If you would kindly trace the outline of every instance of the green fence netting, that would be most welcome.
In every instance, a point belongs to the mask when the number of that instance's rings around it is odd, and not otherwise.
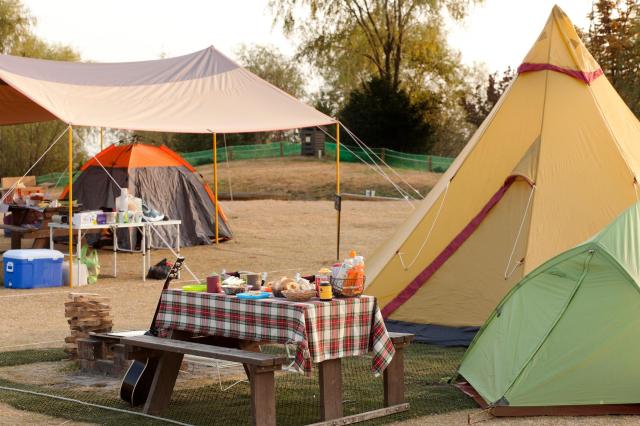
[[[225,147],[218,147],[217,154],[218,161],[227,161],[227,153],[229,161],[236,160],[243,160],[291,156],[299,156],[301,153],[301,144],[286,142],[274,142],[274,143],[251,145],[237,145]],[[213,149],[186,153],[181,153],[182,157],[193,166],[212,163],[213,153]]]
[[[374,154],[357,146],[346,146],[342,143],[340,153],[341,162],[354,162],[381,163],[382,161],[394,168],[406,168],[441,173],[447,170],[455,159],[431,155],[411,154],[384,148],[372,148]],[[246,145],[237,145],[217,148],[217,157],[219,162],[227,161],[227,155],[229,160],[247,160],[265,158],[301,156],[301,144],[286,142],[274,142],[266,144]],[[182,157],[193,166],[196,166],[213,163],[213,149],[200,151],[180,153]],[[68,178],[65,172],[53,173],[37,176],[36,181],[39,186],[45,183],[57,186],[67,186]],[[325,142],[325,156],[335,159],[336,151],[336,144],[332,142]],[[80,173],[78,172],[74,176],[74,181]]]
[[[453,158],[443,157],[431,155],[411,154],[393,150],[386,148],[372,148],[371,151],[366,151],[358,146],[352,146],[341,144],[340,157],[340,162],[359,162],[363,161],[369,163],[375,162],[380,163],[384,162],[394,168],[407,168],[441,173],[447,170],[454,160]],[[325,156],[335,159],[336,153],[336,144],[332,142],[325,142]]]
[[[59,419],[108,425],[131,424],[166,424],[166,422],[135,416],[140,409],[130,409],[118,396],[120,381],[116,378],[89,376],[79,371],[73,362],[63,360],[65,354],[59,349],[0,352],[0,401],[13,408],[48,415]],[[366,424],[387,424],[418,417],[472,408],[474,404],[471,399],[447,383],[455,373],[464,352],[464,348],[444,348],[414,343],[407,350],[405,356],[406,397],[411,406],[409,411],[373,421]],[[219,383],[216,375],[205,375],[201,372],[183,372],[163,418],[194,425],[250,425],[250,386],[246,381],[230,387],[236,380],[245,378],[242,368],[228,366],[241,372],[238,378],[230,376]],[[278,425],[302,425],[320,421],[318,369],[314,367],[314,373],[309,377],[298,373],[280,372],[276,374],[276,413]],[[345,358],[342,363],[344,415],[350,415],[383,407],[382,377],[374,377],[370,369],[372,359],[368,356]],[[269,346],[266,350],[285,354],[282,348]],[[118,412],[99,407],[110,407],[125,412]],[[44,395],[51,395],[66,399],[54,399]]]
[[[67,172],[54,172],[36,177],[36,185],[41,185],[46,184],[59,187],[68,185],[68,176]],[[77,179],[81,172],[78,171],[73,174],[73,182]]]

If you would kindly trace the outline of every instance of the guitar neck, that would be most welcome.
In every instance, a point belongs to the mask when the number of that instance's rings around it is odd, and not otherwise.
[[[166,278],[153,316],[151,324],[149,329],[152,335],[157,335],[157,330],[155,326],[155,323],[159,312],[162,294],[166,290],[167,290],[172,280],[178,277],[178,274],[181,268],[184,261],[184,257],[178,257],[173,265]]]

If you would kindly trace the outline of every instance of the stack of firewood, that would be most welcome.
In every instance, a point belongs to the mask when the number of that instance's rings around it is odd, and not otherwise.
[[[73,358],[77,358],[77,340],[83,338],[89,337],[89,332],[111,332],[113,323],[111,314],[111,307],[109,299],[96,294],[82,293],[70,293],[69,296],[70,301],[65,302],[65,316],[70,326],[71,334],[65,338],[65,343],[64,350]]]

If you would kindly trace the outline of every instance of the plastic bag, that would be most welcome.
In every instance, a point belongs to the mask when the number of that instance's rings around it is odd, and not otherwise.
[[[159,279],[157,280],[165,279],[169,273],[172,265],[168,262],[166,258],[163,259],[155,265],[149,268],[148,275],[147,273],[147,278],[152,279]]]
[[[88,284],[93,284],[97,282],[99,276],[100,270],[100,265],[97,250],[92,250],[91,254],[87,255],[88,246],[84,245],[81,250],[80,262],[87,266],[88,275],[87,280]]]

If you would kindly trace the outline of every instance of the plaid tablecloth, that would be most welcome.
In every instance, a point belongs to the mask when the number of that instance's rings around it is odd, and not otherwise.
[[[313,301],[305,302],[292,302],[282,299],[245,300],[222,294],[191,292],[170,289],[163,292],[156,326],[159,330],[181,330],[203,335],[216,335],[258,342],[284,344],[294,344],[296,348],[295,367],[305,372],[311,372],[312,365],[326,360],[373,353],[372,370],[376,375],[381,373],[391,361],[395,351],[374,298],[366,295],[358,298],[335,299],[330,302]]]

